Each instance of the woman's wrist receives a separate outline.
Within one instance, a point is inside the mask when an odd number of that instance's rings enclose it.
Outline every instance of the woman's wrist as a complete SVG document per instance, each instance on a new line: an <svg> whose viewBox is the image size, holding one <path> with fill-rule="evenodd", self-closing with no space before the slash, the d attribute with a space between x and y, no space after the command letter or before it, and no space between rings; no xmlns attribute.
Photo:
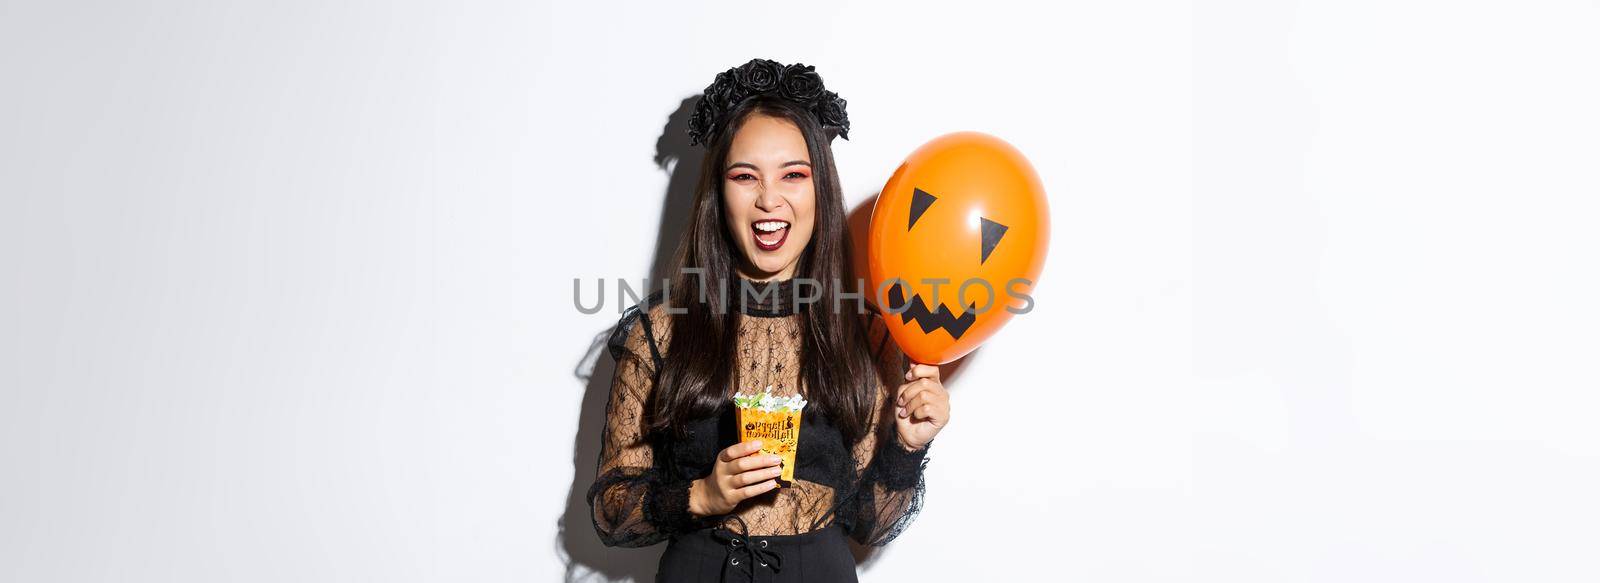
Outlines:
<svg viewBox="0 0 1600 583"><path fill-rule="evenodd" d="M933 440L917 448L910 448L897 436L882 442L873 460L875 479L891 490L899 490L915 487L920 480L927 458L928 450Z"/></svg>
<svg viewBox="0 0 1600 583"><path fill-rule="evenodd" d="M894 444L900 448L902 452L909 454L914 454L924 452L931 443L931 440L927 443L915 447L908 444L897 434L894 439Z"/></svg>
<svg viewBox="0 0 1600 583"><path fill-rule="evenodd" d="M704 494L704 478L692 480L690 484L688 500L688 511L693 518L701 518L709 514L704 511L704 504L700 501Z"/></svg>

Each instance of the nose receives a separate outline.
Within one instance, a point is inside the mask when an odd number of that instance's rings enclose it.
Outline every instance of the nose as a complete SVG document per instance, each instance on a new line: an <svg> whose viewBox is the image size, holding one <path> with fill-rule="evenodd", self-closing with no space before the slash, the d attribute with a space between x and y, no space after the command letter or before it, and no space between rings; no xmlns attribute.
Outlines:
<svg viewBox="0 0 1600 583"><path fill-rule="evenodd" d="M766 187L761 189L755 200L755 205L760 209L764 211L770 212L783 206L784 201L782 197L776 193L774 188Z"/></svg>

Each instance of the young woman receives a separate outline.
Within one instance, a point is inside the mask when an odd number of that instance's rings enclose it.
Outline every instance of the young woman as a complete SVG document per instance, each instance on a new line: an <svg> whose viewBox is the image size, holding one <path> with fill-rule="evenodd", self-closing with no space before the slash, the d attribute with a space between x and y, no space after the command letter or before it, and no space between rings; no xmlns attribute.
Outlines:
<svg viewBox="0 0 1600 583"><path fill-rule="evenodd" d="M843 99L825 89L812 67L757 59L723 73L706 90L691 121L691 139L708 147L688 227L678 249L673 284L625 312L609 342L617 366L608 406L597 480L588 493L597 532L608 546L643 546L670 540L659 567L658 581L856 581L856 570L846 537L867 545L885 545L907 527L921 507L926 449L949 420L949 401L936 366L907 363L871 310L862 305L848 269L850 241L830 140L848 133ZM757 442L739 443L731 396L770 389L777 396L802 395L810 403L803 408L793 482L779 484L780 458L760 453Z"/></svg>

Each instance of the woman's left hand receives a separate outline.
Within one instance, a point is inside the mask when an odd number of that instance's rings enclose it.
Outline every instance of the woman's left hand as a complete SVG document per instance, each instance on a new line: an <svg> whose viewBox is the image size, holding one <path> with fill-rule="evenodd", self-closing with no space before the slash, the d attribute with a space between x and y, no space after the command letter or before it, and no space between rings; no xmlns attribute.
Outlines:
<svg viewBox="0 0 1600 583"><path fill-rule="evenodd" d="M927 445L948 423L950 415L949 396L940 379L940 370L937 366L913 363L906 375L907 382L898 387L896 401L896 429L901 444L908 449L919 449Z"/></svg>

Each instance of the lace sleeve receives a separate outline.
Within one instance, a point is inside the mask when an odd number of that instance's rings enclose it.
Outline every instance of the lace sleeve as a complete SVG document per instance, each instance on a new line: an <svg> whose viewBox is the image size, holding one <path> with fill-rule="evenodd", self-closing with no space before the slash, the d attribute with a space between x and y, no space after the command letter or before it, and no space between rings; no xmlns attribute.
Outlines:
<svg viewBox="0 0 1600 583"><path fill-rule="evenodd" d="M878 355L879 371L877 402L870 426L876 429L854 447L859 481L851 514L850 536L863 545L882 546L896 538L909 526L921 509L925 491L924 471L928 445L911 452L901 445L895 431L893 393L898 388L905 369L904 357L882 327L880 319L874 318L871 339Z"/></svg>
<svg viewBox="0 0 1600 583"><path fill-rule="evenodd" d="M609 348L617 363L606 409L606 417L596 481L587 494L596 531L605 545L627 547L647 546L667 539L675 532L689 529L694 519L688 510L689 482L670 478L671 473L661 469L654 447L643 430L645 412L660 357L659 335L667 325L658 310L634 306L624 314L609 341Z"/></svg>

